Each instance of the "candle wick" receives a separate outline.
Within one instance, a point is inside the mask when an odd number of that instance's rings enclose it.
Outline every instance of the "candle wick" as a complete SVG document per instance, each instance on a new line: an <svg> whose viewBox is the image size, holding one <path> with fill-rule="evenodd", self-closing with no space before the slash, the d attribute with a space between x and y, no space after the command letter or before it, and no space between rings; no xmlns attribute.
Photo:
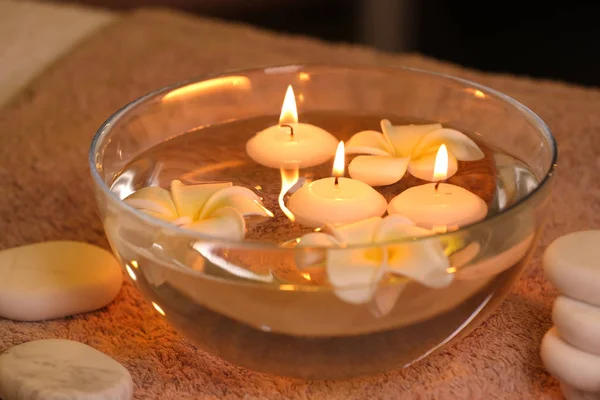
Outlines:
<svg viewBox="0 0 600 400"><path fill-rule="evenodd" d="M294 133L294 131L292 126L288 124L283 124L279 125L282 127L286 127L290 129L290 135L293 139Z"/></svg>
<svg viewBox="0 0 600 400"><path fill-rule="evenodd" d="M438 189L439 185L440 185L441 181L438 181L435 185L435 190L437 193Z"/></svg>
<svg viewBox="0 0 600 400"><path fill-rule="evenodd" d="M335 186L337 187L339 183L339 177L337 176L335 176L334 183Z"/></svg>

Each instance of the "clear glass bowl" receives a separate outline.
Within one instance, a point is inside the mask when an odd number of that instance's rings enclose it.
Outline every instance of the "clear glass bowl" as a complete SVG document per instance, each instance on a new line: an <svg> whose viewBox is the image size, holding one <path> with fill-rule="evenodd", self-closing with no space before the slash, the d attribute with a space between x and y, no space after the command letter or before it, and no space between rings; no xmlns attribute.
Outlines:
<svg viewBox="0 0 600 400"><path fill-rule="evenodd" d="M410 365L473 329L497 306L525 265L542 227L548 203L557 149L547 126L529 109L505 95L469 81L416 69L301 65L289 66L230 72L181 83L154 92L132 102L111 116L99 129L92 143L89 158L99 209L111 247L132 282L174 328L199 347L230 362L262 372L308 379L331 379L370 374ZM233 182L251 188L272 188L260 194L272 198L279 190L279 171L257 168L244 152L244 142L251 136L244 130L218 130L223 124L243 122L268 115L265 126L276 124L287 84L295 86L301 120L326 112L441 122L468 133L490 149L495 149L490 204L498 211L483 220L453 232L384 244L408 249L429 242L443 245L451 263L452 283L442 288L432 288L403 277L386 275L378 282L373 299L360 305L342 300L328 282L323 265L305 260L323 260L327 253L321 247L295 248L260 240L230 241L216 239L155 219L125 204L121 199L142 186L157 183L168 188L168 181L156 178L162 161L140 156L149 150L191 131L202 144L191 159L173 157L170 167L173 176L188 178L203 166L203 179L222 180L230 175ZM363 252L383 248L381 244L349 247L347 251Z"/></svg>

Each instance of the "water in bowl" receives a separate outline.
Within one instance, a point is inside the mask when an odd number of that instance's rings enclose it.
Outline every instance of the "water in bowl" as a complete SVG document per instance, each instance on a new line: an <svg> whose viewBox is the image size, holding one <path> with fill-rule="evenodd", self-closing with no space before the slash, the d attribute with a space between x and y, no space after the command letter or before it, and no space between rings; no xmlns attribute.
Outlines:
<svg viewBox="0 0 600 400"><path fill-rule="evenodd" d="M214 252L192 259L186 258L175 267L173 263L136 250L135 246L111 240L117 254L140 289L159 306L171 323L201 347L229 361L260 371L312 379L344 377L376 372L410 364L464 332L469 323L487 313L507 289L523 266L535 233L535 224L525 220L510 233L499 235L482 232L481 237L464 239L478 245L477 251L482 261L496 255L507 265L495 269L498 263L472 262L448 288L432 289L394 277L387 277L374 300L368 304L349 304L337 298L327 285L322 269L302 270L291 253L279 250L275 247L250 250L231 247L213 248ZM281 244L313 230L288 221L276 202L281 186L280 171L256 164L245 152L246 141L257 132L278 122L275 117L261 117L205 127L180 135L149 149L131 161L114 180L111 188L121 199L143 186L161 186L167 188L174 178L189 184L205 182L226 181L255 190L263 199L265 206L275 214L274 218L248 221L248 240ZM490 216L510 207L533 190L539 182L523 162L480 141L485 157L482 161L459 162L459 171L448 182L467 188L484 199L488 205ZM301 116L303 122L320 126L345 141L356 132L369 129L379 130L380 116L358 116L335 113L315 113ZM300 184L331 175L331 162L300 171ZM408 187L424 183L407 175L399 183L378 189L389 200ZM389 118L394 124L427 122L406 118ZM396 299L390 289L400 284L407 286Z"/></svg>

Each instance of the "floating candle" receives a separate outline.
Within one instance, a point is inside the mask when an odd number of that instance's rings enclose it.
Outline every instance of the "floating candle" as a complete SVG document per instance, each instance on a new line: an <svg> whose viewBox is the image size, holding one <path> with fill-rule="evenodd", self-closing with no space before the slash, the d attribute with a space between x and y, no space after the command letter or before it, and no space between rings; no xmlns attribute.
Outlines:
<svg viewBox="0 0 600 400"><path fill-rule="evenodd" d="M334 155L337 143L335 137L325 130L311 124L299 123L296 104L293 90L291 85L287 88L278 125L267 128L259 132L248 141L246 147L247 154L256 162L271 168L306 168L324 163Z"/></svg>
<svg viewBox="0 0 600 400"><path fill-rule="evenodd" d="M343 177L344 169L344 144L340 142L337 150L333 168L333 177L326 178L315 181L303 186L290 197L288 204L289 210L294 214L297 221L307 226L318 227L328 224L335 225L340 225L358 221L372 217L384 215L387 203L384 197L368 185L360 181Z"/></svg>
<svg viewBox="0 0 600 400"><path fill-rule="evenodd" d="M484 218L487 213L487 205L481 198L465 189L458 186L439 182L447 178L448 162L448 153L445 145L441 145L436 156L434 171L434 178L438 183L432 183L413 187L406 190L393 198L388 207L388 214L401 214L411 219L419 226L441 232L456 230L461 226L475 222Z"/></svg>

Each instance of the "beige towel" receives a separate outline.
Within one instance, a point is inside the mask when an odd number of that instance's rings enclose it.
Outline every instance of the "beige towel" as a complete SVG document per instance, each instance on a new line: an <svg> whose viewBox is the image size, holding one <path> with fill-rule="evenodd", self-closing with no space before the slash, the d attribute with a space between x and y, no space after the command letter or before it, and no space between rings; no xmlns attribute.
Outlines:
<svg viewBox="0 0 600 400"><path fill-rule="evenodd" d="M340 61L381 65L411 65L455 74L483 83L518 98L546 120L559 140L561 153L551 217L541 243L524 274L500 309L463 341L407 369L371 377L335 382L308 382L264 375L233 366L192 347L183 337L173 332L130 285L126 285L117 300L103 311L42 323L17 323L0 319L0 352L15 344L35 339L58 337L82 341L116 358L132 372L137 399L228 398L263 399L422 398L561 398L557 382L546 373L538 355L541 336L551 326L550 311L556 292L545 282L540 269L540 254L551 240L567 232L600 226L600 112L600 91L563 84L474 72L414 55L391 55L353 46L328 44L303 38L281 36L249 28L163 11L141 11L120 20L92 36L38 78L0 113L0 219L3 231L0 242L2 248L51 239L77 239L107 246L95 209L86 157L90 140L103 120L125 103L157 87L186 78L226 69L305 61Z"/></svg>

